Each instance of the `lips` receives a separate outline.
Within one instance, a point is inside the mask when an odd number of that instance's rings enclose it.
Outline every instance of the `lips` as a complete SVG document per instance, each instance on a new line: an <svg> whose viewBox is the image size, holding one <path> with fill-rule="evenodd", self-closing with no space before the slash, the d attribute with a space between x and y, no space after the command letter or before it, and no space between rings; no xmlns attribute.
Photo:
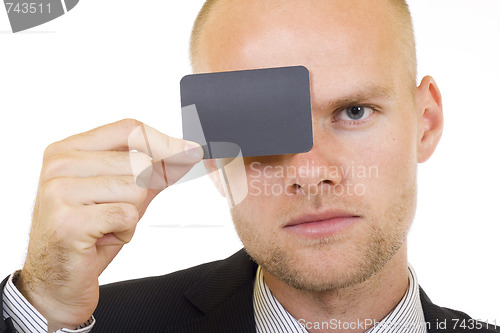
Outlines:
<svg viewBox="0 0 500 333"><path fill-rule="evenodd" d="M305 237L325 237L340 233L341 232L357 222L361 217L346 211L338 210L328 211L320 213L309 213L303 214L298 217L293 219L287 223L284 227L285 230Z"/></svg>

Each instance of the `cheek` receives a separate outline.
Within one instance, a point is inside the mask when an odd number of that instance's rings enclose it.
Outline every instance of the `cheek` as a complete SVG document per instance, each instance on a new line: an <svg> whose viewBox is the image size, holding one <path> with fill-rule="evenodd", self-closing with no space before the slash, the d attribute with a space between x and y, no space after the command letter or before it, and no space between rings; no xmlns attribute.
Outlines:
<svg viewBox="0 0 500 333"><path fill-rule="evenodd" d="M399 178L399 176L403 176L409 172L412 173L412 171L416 166L416 156L417 158L414 142L410 136L403 133L398 134L393 132L392 135L388 135L373 142L365 148L366 162L370 165L376 165L380 175L383 176Z"/></svg>
<svg viewBox="0 0 500 333"><path fill-rule="evenodd" d="M417 129L413 122L405 117L401 117L398 122L396 122L383 138L382 137L379 143L379 149L381 168L382 174L392 175L392 177L396 179L401 178L403 181L407 176L412 178L416 176L417 158L416 139L417 135L416 133Z"/></svg>
<svg viewBox="0 0 500 333"><path fill-rule="evenodd" d="M370 137L365 139L366 144L358 150L360 162L366 169L371 171L366 177L357 179L354 181L362 183L366 190L365 200L374 210L378 210L378 214L385 214L396 202L400 202L403 196L408 198L407 205L409 210L414 203L409 199L412 198L416 189L417 157L416 144L416 129L411 124L406 121L393 122L391 128L387 127L375 134L371 134Z"/></svg>
<svg viewBox="0 0 500 333"><path fill-rule="evenodd" d="M384 211L387 207L398 201L403 193L406 195L408 191L414 191L416 180L416 166L415 155L410 152L408 145L397 140L391 141L373 148L369 157L369 164L372 171L366 179L362 180L367 190L366 192L371 198L375 208L378 207Z"/></svg>
<svg viewBox="0 0 500 333"><path fill-rule="evenodd" d="M259 162L249 163L240 159L239 163L233 163L230 168L226 167L226 174L233 196L237 197L236 203L232 209L233 213L240 217L238 220L246 220L240 222L250 223L254 226L265 222L263 217L267 216L271 216L276 207L276 199L280 193L276 193L283 188L282 184L283 180L274 176L275 166L271 166Z"/></svg>
<svg viewBox="0 0 500 333"><path fill-rule="evenodd" d="M277 198L282 196L284 187L283 182L283 175L276 174L283 168L278 165L271 165L259 163L256 163L246 166L246 178L248 189L248 195L244 202L261 212L267 212L273 209L276 203Z"/></svg>

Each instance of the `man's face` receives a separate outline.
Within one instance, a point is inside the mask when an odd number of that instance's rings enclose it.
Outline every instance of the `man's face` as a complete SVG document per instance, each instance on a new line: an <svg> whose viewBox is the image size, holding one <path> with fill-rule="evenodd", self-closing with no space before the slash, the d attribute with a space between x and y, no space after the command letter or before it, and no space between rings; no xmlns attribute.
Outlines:
<svg viewBox="0 0 500 333"><path fill-rule="evenodd" d="M416 191L417 141L418 128L414 92L410 87L404 52L395 44L399 37L394 25L394 10L389 3L363 0L335 1L223 1L214 11L204 30L196 72L210 72L301 65L310 69L314 146L308 153L244 159L249 193L243 201L231 209L236 229L248 253L273 276L297 288L318 291L353 285L365 280L383 267L395 254L404 252L406 236L414 216ZM236 187L238 176L230 175L228 184Z"/></svg>

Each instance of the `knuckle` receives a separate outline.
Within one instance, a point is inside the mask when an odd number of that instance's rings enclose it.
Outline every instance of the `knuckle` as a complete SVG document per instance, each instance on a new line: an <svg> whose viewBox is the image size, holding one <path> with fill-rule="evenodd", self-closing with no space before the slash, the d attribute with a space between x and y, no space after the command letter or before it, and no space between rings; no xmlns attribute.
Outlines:
<svg viewBox="0 0 500 333"><path fill-rule="evenodd" d="M128 132L130 133L131 132L135 129L143 124L143 123L135 119L129 118L121 120L117 123L117 124L122 127Z"/></svg>
<svg viewBox="0 0 500 333"><path fill-rule="evenodd" d="M131 185L130 180L131 176L120 176L116 177L110 178L105 178L108 183L108 188L114 187L112 192L116 193L119 191L128 191Z"/></svg>
<svg viewBox="0 0 500 333"><path fill-rule="evenodd" d="M66 241L78 233L78 232L74 229L80 225L79 220L79 216L71 207L64 205L59 205L54 209L50 215L50 220L52 232L52 236L53 240L60 241Z"/></svg>
<svg viewBox="0 0 500 333"><path fill-rule="evenodd" d="M116 229L121 230L125 230L129 229L134 226L138 219L138 212L134 205L127 204L122 204L111 207L107 213L108 222L112 224Z"/></svg>
<svg viewBox="0 0 500 333"><path fill-rule="evenodd" d="M101 154L99 157L100 162L107 168L113 168L115 169L120 167L120 161L114 156L109 154L103 153L105 154Z"/></svg>
<svg viewBox="0 0 500 333"><path fill-rule="evenodd" d="M124 205L124 211L125 221L135 224L139 219L139 213L137 209L134 205L129 204L125 204L127 205Z"/></svg>
<svg viewBox="0 0 500 333"><path fill-rule="evenodd" d="M133 187L130 188L130 196L128 201L126 202L137 208L143 206L147 199L149 194L149 190L146 188L141 186L134 183L133 182Z"/></svg>
<svg viewBox="0 0 500 333"><path fill-rule="evenodd" d="M56 178L61 175L63 171L70 167L73 160L67 156L56 154L58 155L51 155L45 159L43 167L42 178L43 181L46 181L50 179Z"/></svg>
<svg viewBox="0 0 500 333"><path fill-rule="evenodd" d="M61 178L52 178L45 182L41 188L42 196L44 199L56 202L65 196L68 186L67 181Z"/></svg>
<svg viewBox="0 0 500 333"><path fill-rule="evenodd" d="M59 145L58 141L47 146L44 152L44 159L49 157L56 153L59 149Z"/></svg>
<svg viewBox="0 0 500 333"><path fill-rule="evenodd" d="M103 176L94 177L92 181L96 191L105 191L116 194L119 189L122 181L119 177Z"/></svg>

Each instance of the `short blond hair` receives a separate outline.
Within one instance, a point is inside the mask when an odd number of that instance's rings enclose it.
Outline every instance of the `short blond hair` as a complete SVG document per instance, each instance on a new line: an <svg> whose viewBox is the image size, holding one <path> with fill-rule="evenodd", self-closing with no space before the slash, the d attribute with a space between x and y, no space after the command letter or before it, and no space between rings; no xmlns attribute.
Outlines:
<svg viewBox="0 0 500 333"><path fill-rule="evenodd" d="M393 6L399 19L396 26L394 28L403 33L399 34L403 37L399 41L402 48L406 50L406 65L410 79L412 88L415 87L417 72L417 64L416 49L412 17L406 0L388 0ZM199 55L199 47L202 31L215 4L220 2L220 0L206 0L199 13L194 23L190 40L190 58L193 69L195 65L195 60Z"/></svg>
<svg viewBox="0 0 500 333"><path fill-rule="evenodd" d="M190 58L192 66L194 66L195 59L197 55L198 46L200 42L202 30L214 5L219 0L206 0L201 9L194 23L191 35L190 42Z"/></svg>

